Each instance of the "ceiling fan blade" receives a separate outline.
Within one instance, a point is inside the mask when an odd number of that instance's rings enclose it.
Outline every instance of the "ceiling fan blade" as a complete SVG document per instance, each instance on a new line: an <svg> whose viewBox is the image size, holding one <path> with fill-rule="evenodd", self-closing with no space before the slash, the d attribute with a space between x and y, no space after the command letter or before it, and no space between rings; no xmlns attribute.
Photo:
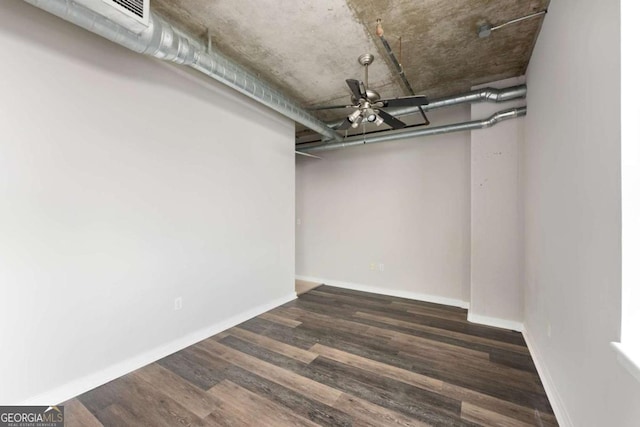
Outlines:
<svg viewBox="0 0 640 427"><path fill-rule="evenodd" d="M391 99L387 99L381 100L378 102L382 102L384 107L403 107L416 106L427 105L428 101L426 96L416 96L402 97Z"/></svg>
<svg viewBox="0 0 640 427"><path fill-rule="evenodd" d="M388 113L383 110L378 110L378 115L383 119L386 124L390 126L394 129L400 129L406 127L407 125L403 122Z"/></svg>
<svg viewBox="0 0 640 427"><path fill-rule="evenodd" d="M358 106L350 105L330 105L332 106L328 106L312 107L308 108L308 110L314 110L312 111L321 110L335 109L350 108L354 108Z"/></svg>
<svg viewBox="0 0 640 427"><path fill-rule="evenodd" d="M343 130L347 129L352 126L352 123L348 118L344 120L338 127L334 128L334 130Z"/></svg>
<svg viewBox="0 0 640 427"><path fill-rule="evenodd" d="M356 101L360 99L367 99L366 95L363 91L363 86L361 82L357 80L353 79L347 79L346 82L349 88L353 94L356 99Z"/></svg>

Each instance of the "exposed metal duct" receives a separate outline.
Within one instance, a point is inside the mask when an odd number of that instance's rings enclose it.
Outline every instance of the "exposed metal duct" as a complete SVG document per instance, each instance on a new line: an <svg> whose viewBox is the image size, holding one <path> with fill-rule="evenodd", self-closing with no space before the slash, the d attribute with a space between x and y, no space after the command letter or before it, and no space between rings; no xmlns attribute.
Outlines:
<svg viewBox="0 0 640 427"><path fill-rule="evenodd" d="M240 92L274 110L332 140L341 140L342 136L309 113L292 100L229 59L200 41L180 31L155 13L150 13L149 27L140 34L136 34L93 11L70 0L24 0L24 1L85 29L136 52L164 60L189 66Z"/></svg>
<svg viewBox="0 0 640 427"><path fill-rule="evenodd" d="M491 127L502 121L519 117L526 115L526 107L519 107L498 112L486 119L427 128L422 128L410 131L385 133L368 137L366 135L354 137L346 138L341 142L321 145L310 144L309 146L297 146L296 149L302 152L313 152L333 150L360 145L399 140L416 137L436 135L461 131L466 131Z"/></svg>
<svg viewBox="0 0 640 427"><path fill-rule="evenodd" d="M452 106L457 104L483 102L492 102L499 103L526 97L527 91L527 86L523 84L506 88L499 89L488 87L453 96L438 99L430 101L428 105L422 106L427 111L435 109ZM395 116L404 116L417 113L416 107L405 107L396 109L386 109ZM334 127L340 125L343 120L328 123L329 126Z"/></svg>

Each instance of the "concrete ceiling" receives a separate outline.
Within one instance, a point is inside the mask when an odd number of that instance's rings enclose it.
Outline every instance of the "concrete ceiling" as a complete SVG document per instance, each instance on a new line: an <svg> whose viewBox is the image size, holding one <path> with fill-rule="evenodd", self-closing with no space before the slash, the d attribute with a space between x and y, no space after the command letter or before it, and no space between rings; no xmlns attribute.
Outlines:
<svg viewBox="0 0 640 427"><path fill-rule="evenodd" d="M486 23L495 25L548 8L549 0L315 0L274 0L257 2L253 0L151 0L152 8L172 22L193 34L206 38L208 33L217 48L271 84L297 100L305 107L350 103L350 95L344 80L348 78L363 79L363 70L356 60L361 53L373 53L376 59L369 69L369 84L385 98L408 95L375 32L377 18L382 19L385 37L400 60L410 83L416 93L435 98L468 91L471 86L522 75L526 70L543 18L535 18L508 26L494 32L487 38L478 38L477 26ZM328 120L346 116L347 110L318 111L318 118Z"/></svg>

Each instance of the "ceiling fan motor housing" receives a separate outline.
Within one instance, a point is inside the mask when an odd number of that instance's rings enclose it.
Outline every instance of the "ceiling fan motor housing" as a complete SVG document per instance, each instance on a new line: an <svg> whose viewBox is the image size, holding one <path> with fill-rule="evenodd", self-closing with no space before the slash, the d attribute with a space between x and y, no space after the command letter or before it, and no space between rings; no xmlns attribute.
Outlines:
<svg viewBox="0 0 640 427"><path fill-rule="evenodd" d="M354 79L347 79L346 82L351 92L352 105L348 108L356 108L356 110L349 114L342 124L335 129L344 130L350 127L357 128L361 122L375 123L378 127L384 122L394 129L406 128L406 124L385 111L381 108L390 107L395 107L413 106L420 107L429 103L424 95L389 99L382 99L378 92L368 87L368 66L374 61L374 55L366 53L362 55L358 58L358 62L365 67L365 82ZM345 108L343 107L329 107L332 108ZM422 113L422 109L418 110Z"/></svg>

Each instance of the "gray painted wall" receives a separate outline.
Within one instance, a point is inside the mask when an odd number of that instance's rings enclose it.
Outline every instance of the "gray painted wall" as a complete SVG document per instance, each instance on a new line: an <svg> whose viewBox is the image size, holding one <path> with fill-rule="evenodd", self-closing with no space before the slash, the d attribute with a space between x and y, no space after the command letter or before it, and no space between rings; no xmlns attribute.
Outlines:
<svg viewBox="0 0 640 427"><path fill-rule="evenodd" d="M4 57L0 82L0 203L0 284L2 289L0 375L0 403L38 402L52 404L89 389L294 297L294 182L293 123L214 83L176 71L175 67L134 54L18 1L1 1L0 6L0 41ZM174 311L174 298L182 297L182 310Z"/></svg>
<svg viewBox="0 0 640 427"><path fill-rule="evenodd" d="M374 144L321 153L322 160L298 157L296 168L296 213L298 220L296 240L296 275L308 280L459 305L469 302L469 131L432 137ZM434 126L469 120L469 105L431 112L429 116Z"/></svg>
<svg viewBox="0 0 640 427"><path fill-rule="evenodd" d="M608 342L618 340L620 332L621 258L620 135L620 13L618 0L607 2L566 0L552 3L541 32L528 71L529 90L525 137L525 325L530 343L550 386L546 388L556 403L554 407L564 426L637 426L640 421L640 383L619 365Z"/></svg>

